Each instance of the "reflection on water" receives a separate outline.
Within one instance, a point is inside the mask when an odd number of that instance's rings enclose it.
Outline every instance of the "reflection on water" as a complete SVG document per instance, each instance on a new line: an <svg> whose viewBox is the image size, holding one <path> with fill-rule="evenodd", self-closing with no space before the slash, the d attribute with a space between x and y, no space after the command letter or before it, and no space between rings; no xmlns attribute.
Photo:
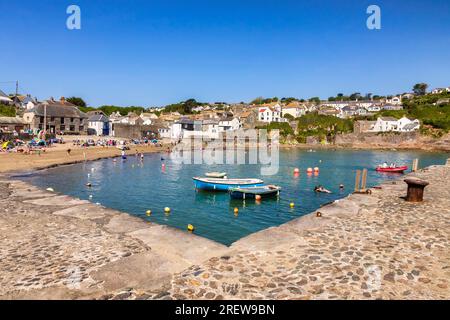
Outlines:
<svg viewBox="0 0 450 320"><path fill-rule="evenodd" d="M130 156L127 160L117 159L108 159L54 168L19 178L44 188L51 187L57 191L84 199L136 215L144 219L186 230L188 224L194 225L196 234L227 244L231 243L246 235L269 227L278 225L315 210L322 205L343 197L354 189L355 171L365 168L369 169L367 180L368 185L372 186L388 179L397 179L401 174L378 173L373 170L377 165L384 162L411 165L413 159L419 158L421 168L432 164L444 164L448 155L442 153L363 151L327 151L307 152L299 150L280 151L280 167L277 175L261 177L259 165L188 165L173 161L167 154L147 154L142 161L138 157ZM261 201L231 199L227 193L213 193L195 190L192 180L192 176L201 176L210 171L228 172L228 178L261 178L268 184L280 185L282 190L279 198L265 199ZM313 192L314 187L319 184L332 191L332 194L318 194ZM320 167L320 173L306 174L307 167ZM171 207L170 215L164 212L165 207ZM294 168L300 168L300 174L293 174ZM145 214L147 210L153 210L150 218ZM339 189L339 184L344 184L344 190ZM295 203L294 208L289 207L291 202Z"/></svg>

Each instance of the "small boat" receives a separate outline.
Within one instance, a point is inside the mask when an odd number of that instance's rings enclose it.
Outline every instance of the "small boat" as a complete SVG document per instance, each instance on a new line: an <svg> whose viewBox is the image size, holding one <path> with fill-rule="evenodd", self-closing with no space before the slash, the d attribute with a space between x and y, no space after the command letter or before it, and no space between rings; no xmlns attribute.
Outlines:
<svg viewBox="0 0 450 320"><path fill-rule="evenodd" d="M258 194L263 198L278 196L280 192L281 187L273 185L265 185L267 186L245 187L232 188L229 190L231 198L240 199L244 199L255 198Z"/></svg>
<svg viewBox="0 0 450 320"><path fill-rule="evenodd" d="M227 191L231 188L248 187L254 187L263 185L263 180L257 179L250 179L252 178L244 179L231 179L215 178L211 178L193 177L194 182L196 190L197 189L215 191Z"/></svg>
<svg viewBox="0 0 450 320"><path fill-rule="evenodd" d="M386 167L378 166L376 169L376 171L380 172L397 173L402 173L407 170L408 170L408 166L401 166L392 168L390 167Z"/></svg>
<svg viewBox="0 0 450 320"><path fill-rule="evenodd" d="M205 173L206 178L207 177L214 178L223 178L227 176L227 173L225 172L208 172L210 173Z"/></svg>

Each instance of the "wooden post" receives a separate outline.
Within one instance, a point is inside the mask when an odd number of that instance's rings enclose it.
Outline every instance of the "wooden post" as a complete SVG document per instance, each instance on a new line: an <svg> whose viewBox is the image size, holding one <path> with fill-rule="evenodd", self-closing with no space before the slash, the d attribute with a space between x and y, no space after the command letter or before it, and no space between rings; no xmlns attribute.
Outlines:
<svg viewBox="0 0 450 320"><path fill-rule="evenodd" d="M404 180L407 184L408 185L406 201L411 202L421 202L423 201L423 197L424 189L429 183L426 181L420 179L414 178L409 178Z"/></svg>
<svg viewBox="0 0 450 320"><path fill-rule="evenodd" d="M412 168L412 172L416 172L418 169L418 164L419 160L418 159L414 159L413 162Z"/></svg>
<svg viewBox="0 0 450 320"><path fill-rule="evenodd" d="M361 170L357 170L356 172L355 185L355 192L359 192L360 188L360 182Z"/></svg>
<svg viewBox="0 0 450 320"><path fill-rule="evenodd" d="M362 174L361 190L359 191L364 192L366 191L367 174L367 169L363 169Z"/></svg>

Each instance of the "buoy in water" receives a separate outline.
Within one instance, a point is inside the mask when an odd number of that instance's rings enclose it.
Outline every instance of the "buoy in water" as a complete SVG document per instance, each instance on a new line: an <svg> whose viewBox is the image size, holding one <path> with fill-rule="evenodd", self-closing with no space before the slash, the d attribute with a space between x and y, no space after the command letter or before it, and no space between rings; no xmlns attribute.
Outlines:
<svg viewBox="0 0 450 320"><path fill-rule="evenodd" d="M292 208L296 205L292 202L290 204L291 209Z"/></svg>
<svg viewBox="0 0 450 320"><path fill-rule="evenodd" d="M261 195L255 195L255 200L257 201L261 201L262 198Z"/></svg>
<svg viewBox="0 0 450 320"><path fill-rule="evenodd" d="M307 173L312 173L313 171L313 169L311 168L307 168Z"/></svg>
<svg viewBox="0 0 450 320"><path fill-rule="evenodd" d="M192 224L188 224L187 229L188 231L192 232L196 229L195 228Z"/></svg>
<svg viewBox="0 0 450 320"><path fill-rule="evenodd" d="M315 167L314 170L314 172L319 172L319 167Z"/></svg>
<svg viewBox="0 0 450 320"><path fill-rule="evenodd" d="M147 210L146 213L147 216L150 216L152 212L150 211L152 210Z"/></svg>
<svg viewBox="0 0 450 320"><path fill-rule="evenodd" d="M165 207L164 210L164 212L169 213L170 213L171 209L169 207Z"/></svg>
<svg viewBox="0 0 450 320"><path fill-rule="evenodd" d="M54 192L54 189L52 188L48 188L45 190L52 192Z"/></svg>
<svg viewBox="0 0 450 320"><path fill-rule="evenodd" d="M295 168L294 170L294 174L296 174L300 173L300 169L299 168Z"/></svg>
<svg viewBox="0 0 450 320"><path fill-rule="evenodd" d="M92 187L92 184L90 183L86 183L87 188L88 187Z"/></svg>
<svg viewBox="0 0 450 320"><path fill-rule="evenodd" d="M240 211L239 210L236 206L234 209L234 213L236 214Z"/></svg>
<svg viewBox="0 0 450 320"><path fill-rule="evenodd" d="M93 195L89 195L89 198L92 199L93 197Z"/></svg>

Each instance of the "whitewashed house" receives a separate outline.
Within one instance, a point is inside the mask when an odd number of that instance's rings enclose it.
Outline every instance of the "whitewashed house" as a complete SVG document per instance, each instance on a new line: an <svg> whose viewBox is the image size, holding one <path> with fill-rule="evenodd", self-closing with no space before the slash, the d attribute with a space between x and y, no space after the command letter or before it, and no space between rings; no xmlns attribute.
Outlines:
<svg viewBox="0 0 450 320"><path fill-rule="evenodd" d="M93 114L95 115L91 115L88 119L88 131L91 131L93 135L102 136L108 136L110 133L110 126L111 128L110 122L108 117L103 114Z"/></svg>
<svg viewBox="0 0 450 320"><path fill-rule="evenodd" d="M262 122L268 122L266 123L277 122L283 122L282 117L282 108L280 104L278 103L273 103L269 104L265 104L260 106L258 111L258 120Z"/></svg>
<svg viewBox="0 0 450 320"><path fill-rule="evenodd" d="M400 120L392 117L379 117L373 127L372 132L387 132L391 131L398 132L411 132L420 129L420 121L417 119L411 120L404 116Z"/></svg>
<svg viewBox="0 0 450 320"><path fill-rule="evenodd" d="M377 104L372 104L368 106L367 105L366 110L369 112L377 112L381 111L381 106Z"/></svg>
<svg viewBox="0 0 450 320"><path fill-rule="evenodd" d="M382 132L397 131L397 127L398 123L396 118L390 117L379 117L376 122L372 130L372 131L377 132Z"/></svg>
<svg viewBox="0 0 450 320"><path fill-rule="evenodd" d="M397 121L397 130L400 132L409 132L417 130L420 128L420 122L418 119L412 120L404 116L405 117L403 117Z"/></svg>
<svg viewBox="0 0 450 320"><path fill-rule="evenodd" d="M385 99L385 103L387 104L394 105L400 105L402 104L402 100L401 96L396 96L392 97Z"/></svg>
<svg viewBox="0 0 450 320"><path fill-rule="evenodd" d="M236 130L240 129L242 126L240 121L239 118L235 117L228 117L220 119L218 123L219 131L223 131Z"/></svg>

